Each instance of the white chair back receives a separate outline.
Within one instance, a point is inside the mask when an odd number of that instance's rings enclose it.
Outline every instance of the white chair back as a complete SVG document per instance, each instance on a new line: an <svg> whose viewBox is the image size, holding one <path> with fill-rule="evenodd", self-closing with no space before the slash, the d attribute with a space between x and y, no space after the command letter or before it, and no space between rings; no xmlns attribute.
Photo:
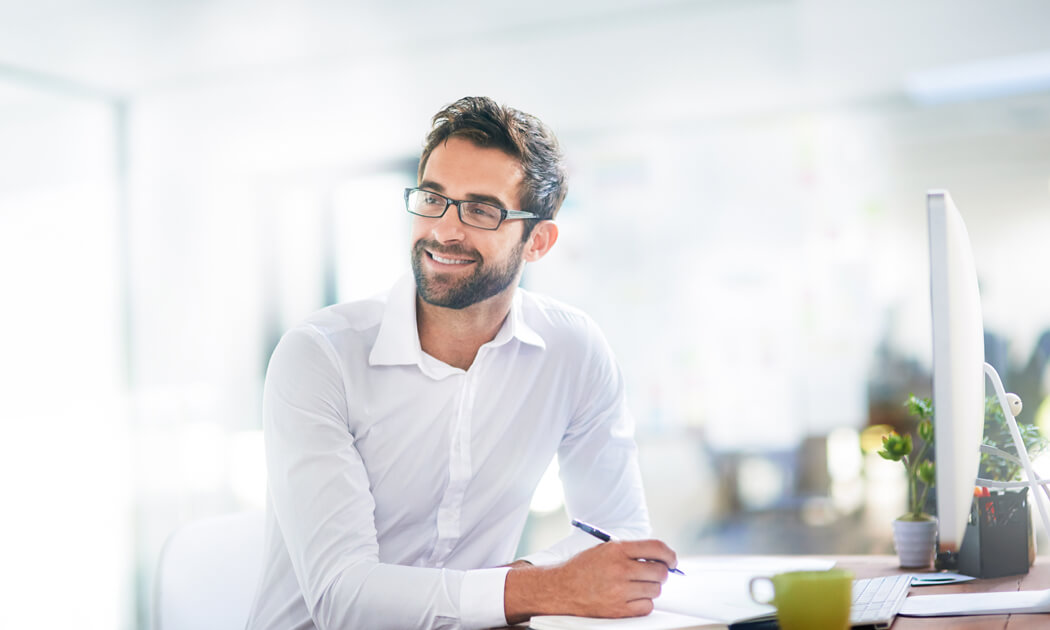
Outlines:
<svg viewBox="0 0 1050 630"><path fill-rule="evenodd" d="M162 550L155 584L153 630L244 630L262 565L264 524L263 511L254 511L207 518L186 524L171 535Z"/></svg>

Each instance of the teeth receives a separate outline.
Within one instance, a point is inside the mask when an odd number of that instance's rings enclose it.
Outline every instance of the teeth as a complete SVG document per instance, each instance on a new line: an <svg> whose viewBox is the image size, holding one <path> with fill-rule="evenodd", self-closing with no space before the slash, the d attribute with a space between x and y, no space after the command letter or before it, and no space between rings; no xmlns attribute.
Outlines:
<svg viewBox="0 0 1050 630"><path fill-rule="evenodd" d="M446 264L467 264L472 261L466 260L462 260L448 259L432 253L433 259L441 263Z"/></svg>

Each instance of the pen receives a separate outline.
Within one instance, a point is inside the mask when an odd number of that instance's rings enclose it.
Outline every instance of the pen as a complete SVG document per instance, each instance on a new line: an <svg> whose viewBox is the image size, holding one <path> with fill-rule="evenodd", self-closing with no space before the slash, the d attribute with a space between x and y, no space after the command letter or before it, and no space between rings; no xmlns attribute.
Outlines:
<svg viewBox="0 0 1050 630"><path fill-rule="evenodd" d="M571 524L576 527L602 541L607 542L616 541L615 537L599 528L572 518ZM670 572L680 575L686 575L682 571L676 568L668 568ZM657 560L642 560L645 561L655 561L660 562Z"/></svg>

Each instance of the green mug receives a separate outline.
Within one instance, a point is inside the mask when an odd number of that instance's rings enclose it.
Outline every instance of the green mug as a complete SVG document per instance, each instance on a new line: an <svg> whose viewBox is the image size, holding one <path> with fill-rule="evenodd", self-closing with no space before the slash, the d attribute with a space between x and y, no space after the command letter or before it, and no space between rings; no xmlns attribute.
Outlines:
<svg viewBox="0 0 1050 630"><path fill-rule="evenodd" d="M771 577L754 577L749 584L750 597L757 603L775 605L779 627L783 630L847 630L850 626L850 613L852 594L853 573L843 569L833 569L825 571L794 571L777 574ZM774 597L766 601L760 600L754 591L755 585L764 581L771 583Z"/></svg>

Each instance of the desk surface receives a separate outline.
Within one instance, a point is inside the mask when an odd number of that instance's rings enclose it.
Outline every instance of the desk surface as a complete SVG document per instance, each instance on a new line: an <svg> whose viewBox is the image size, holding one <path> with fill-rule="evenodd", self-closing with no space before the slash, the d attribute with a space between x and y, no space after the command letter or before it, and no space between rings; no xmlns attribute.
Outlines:
<svg viewBox="0 0 1050 630"><path fill-rule="evenodd" d="M1021 630L1050 628L1050 614L1019 614L1015 615L998 615L931 618L898 617L890 630L933 630L946 628L970 630ZM1021 590L1040 590L1050 588L1050 557L1037 557L1035 564L1028 574L998 578L977 580L958 584L912 588L910 595L979 592L1005 592ZM836 565L852 570L857 578L873 577L896 574L905 572L898 567L896 556L835 556Z"/></svg>
<svg viewBox="0 0 1050 630"><path fill-rule="evenodd" d="M1050 613L1043 614L991 615L952 617L931 617L923 618L898 616L890 630L1030 630L1050 628ZM975 592L1009 592L1021 590L1041 590L1050 588L1050 557L1038 557L1028 574L990 579L981 579L957 584L933 586L913 587L909 594L923 595ZM878 556L811 556L835 561L837 566L851 570L858 579L906 573L922 572L913 570L906 571L899 568L897 556L882 555ZM754 559L769 556L740 556L740 558Z"/></svg>

